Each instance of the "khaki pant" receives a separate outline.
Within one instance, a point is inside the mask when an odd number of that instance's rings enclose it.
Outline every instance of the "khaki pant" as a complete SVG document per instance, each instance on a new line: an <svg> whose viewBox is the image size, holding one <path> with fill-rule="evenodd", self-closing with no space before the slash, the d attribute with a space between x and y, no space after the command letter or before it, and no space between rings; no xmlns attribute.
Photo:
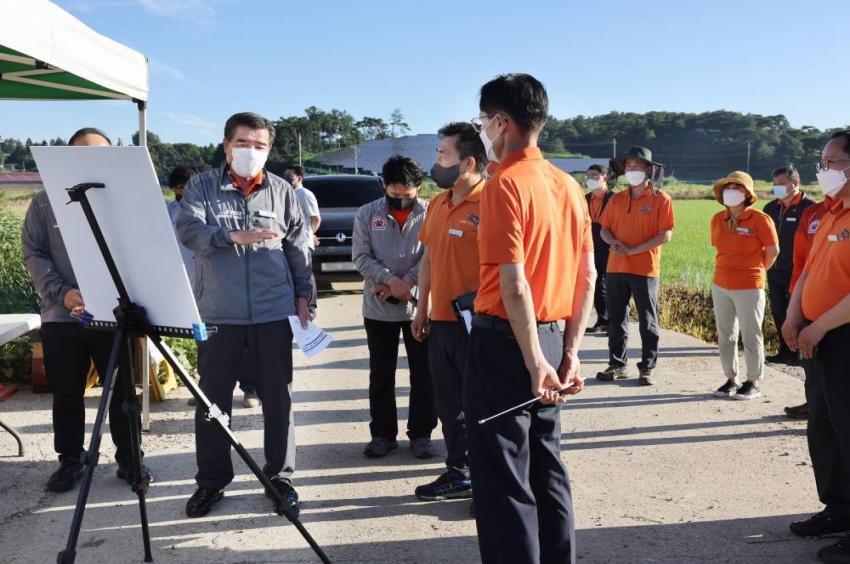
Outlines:
<svg viewBox="0 0 850 564"><path fill-rule="evenodd" d="M712 293L721 362L724 373L729 380L738 383L738 356L737 347L739 327L744 346L747 380L755 382L762 379L764 366L764 351L762 327L765 305L765 294L763 289L739 290L728 290L712 284Z"/></svg>

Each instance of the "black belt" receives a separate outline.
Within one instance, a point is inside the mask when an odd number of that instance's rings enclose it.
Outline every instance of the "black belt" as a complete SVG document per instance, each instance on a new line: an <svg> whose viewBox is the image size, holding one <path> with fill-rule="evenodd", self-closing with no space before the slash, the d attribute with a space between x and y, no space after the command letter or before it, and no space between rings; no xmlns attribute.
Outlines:
<svg viewBox="0 0 850 564"><path fill-rule="evenodd" d="M472 319L472 326L494 330L509 335L513 335L513 331L509 321L498 317L482 314L475 314ZM546 322L536 321L538 329L544 329L551 328L553 325L557 327L557 322Z"/></svg>

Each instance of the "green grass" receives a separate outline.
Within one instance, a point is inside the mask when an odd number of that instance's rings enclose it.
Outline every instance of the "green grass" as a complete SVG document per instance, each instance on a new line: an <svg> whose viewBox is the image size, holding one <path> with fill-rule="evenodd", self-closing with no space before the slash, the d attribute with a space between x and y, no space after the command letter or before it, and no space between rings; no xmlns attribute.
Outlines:
<svg viewBox="0 0 850 564"><path fill-rule="evenodd" d="M676 283L702 290L709 290L714 269L715 255L714 249L710 244L710 221L712 216L723 208L716 201L706 200L674 200L675 227L671 241L662 248L661 283Z"/></svg>

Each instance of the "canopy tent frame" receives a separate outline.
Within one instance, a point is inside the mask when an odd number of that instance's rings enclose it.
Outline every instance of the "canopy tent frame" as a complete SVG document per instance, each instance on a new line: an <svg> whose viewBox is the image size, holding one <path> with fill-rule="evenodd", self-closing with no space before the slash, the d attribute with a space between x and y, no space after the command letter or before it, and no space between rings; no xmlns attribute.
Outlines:
<svg viewBox="0 0 850 564"><path fill-rule="evenodd" d="M48 0L0 0L0 11L4 15L0 20L0 100L35 101L69 101L124 100L134 103L138 110L138 145L147 147L147 111L149 63L146 57L126 46L96 32L82 22ZM148 362L142 362L142 387L143 393L142 426L145 431L150 431L150 375ZM149 355L148 342L144 339L139 357L146 360Z"/></svg>

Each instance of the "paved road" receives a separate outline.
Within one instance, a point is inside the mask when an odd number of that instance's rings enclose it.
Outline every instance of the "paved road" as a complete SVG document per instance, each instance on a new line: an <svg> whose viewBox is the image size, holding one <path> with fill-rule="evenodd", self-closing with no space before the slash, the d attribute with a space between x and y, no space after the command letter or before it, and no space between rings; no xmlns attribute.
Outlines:
<svg viewBox="0 0 850 564"><path fill-rule="evenodd" d="M708 394L722 382L715 347L672 332L664 332L657 387L639 388L630 380L607 385L590 379L586 390L563 409L563 457L571 472L577 515L578 554L582 562L810 562L823 542L793 538L786 528L790 519L819 510L805 440L805 424L780 417L782 406L798 403L803 395L800 379L767 369L764 398L750 402L719 401ZM357 294L322 297L319 322L337 339L330 349L309 363L296 351L296 392L298 463L296 485L304 502L303 522L335 562L474 562L478 561L474 523L467 518L468 500L420 504L412 494L414 487L441 472L440 462L424 464L411 456L405 440L398 451L378 462L362 457L361 448L368 439L368 358ZM145 436L146 462L156 474L148 504L156 562L314 562L312 553L293 527L271 512L271 504L242 463L224 501L205 519L189 520L183 512L186 499L194 490L194 447L192 413L186 405L187 392L182 389L154 408L151 434ZM52 447L49 396L19 393L0 406L5 418L24 433L28 450L26 459L13 458L14 442L0 431L0 561L20 563L54 561L69 525L76 494L45 494L42 486L55 465ZM80 541L78 562L141 562L141 538L135 497L114 476L114 464L99 466ZM262 461L261 411L238 408L234 412L234 428L252 453ZM586 374L593 374L606 364L605 338L588 337L582 356ZM397 375L401 394L409 390L406 368ZM91 422L97 402L95 393L87 401ZM108 438L104 452L110 460L114 450ZM400 416L406 417L406 399L400 399Z"/></svg>

